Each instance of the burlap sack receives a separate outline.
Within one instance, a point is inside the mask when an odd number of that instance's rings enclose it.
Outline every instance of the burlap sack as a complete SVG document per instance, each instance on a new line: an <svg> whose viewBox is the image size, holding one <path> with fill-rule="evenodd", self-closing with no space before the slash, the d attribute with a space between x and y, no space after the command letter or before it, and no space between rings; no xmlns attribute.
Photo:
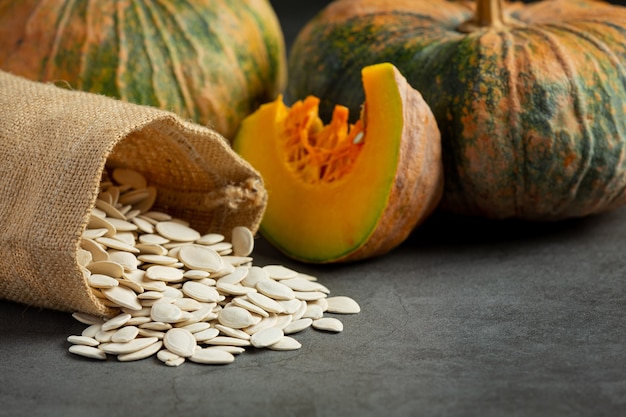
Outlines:
<svg viewBox="0 0 626 417"><path fill-rule="evenodd" d="M210 129L187 122L169 112L131 104L97 95L67 90L0 72L0 297L34 306L65 311L79 311L108 316L116 312L101 304L91 293L75 259L80 239L97 196L99 182L105 165L129 167L142 172L159 191L155 208L186 220L201 233L212 231L228 234L235 225L245 225L256 232L266 204L266 193L259 173L234 153L224 138Z"/></svg>

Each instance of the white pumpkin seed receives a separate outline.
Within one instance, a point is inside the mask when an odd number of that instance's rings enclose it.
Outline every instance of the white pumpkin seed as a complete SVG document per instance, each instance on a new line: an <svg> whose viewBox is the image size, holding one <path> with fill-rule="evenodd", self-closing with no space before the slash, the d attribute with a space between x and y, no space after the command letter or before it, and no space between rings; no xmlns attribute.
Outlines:
<svg viewBox="0 0 626 417"><path fill-rule="evenodd" d="M197 342L201 343L212 339L218 336L220 331L215 328L210 328L196 333L193 333L195 338L196 338Z"/></svg>
<svg viewBox="0 0 626 417"><path fill-rule="evenodd" d="M334 296L332 297L328 297L326 300L328 304L327 310L329 313L346 314L355 314L360 312L360 307L358 303L350 297L344 296Z"/></svg>
<svg viewBox="0 0 626 417"><path fill-rule="evenodd" d="M203 245L211 245L216 244L223 241L226 237L221 234L213 233L202 235L195 243Z"/></svg>
<svg viewBox="0 0 626 417"><path fill-rule="evenodd" d="M114 238L105 237L95 238L96 242L102 244L108 248L126 251L134 253L139 253L139 249L126 243Z"/></svg>
<svg viewBox="0 0 626 417"><path fill-rule="evenodd" d="M99 349L95 347L83 345L71 345L68 350L72 353L81 356L93 359L106 360L107 358L106 353Z"/></svg>
<svg viewBox="0 0 626 417"><path fill-rule="evenodd" d="M219 254L211 248L205 246L194 244L186 245L180 248L178 252L178 258L187 268L211 272L216 272L221 270L224 264Z"/></svg>
<svg viewBox="0 0 626 417"><path fill-rule="evenodd" d="M237 256L246 256L250 255L253 251L254 247L254 236L252 232L247 227L243 226L239 226L232 229L232 237L233 253Z"/></svg>
<svg viewBox="0 0 626 417"><path fill-rule="evenodd" d="M160 302L153 305L150 310L150 316L154 322L173 323L180 321L183 315L183 311L176 305L170 303L164 302Z"/></svg>
<svg viewBox="0 0 626 417"><path fill-rule="evenodd" d="M310 318L314 320L319 319L323 317L324 313L319 305L315 305L313 304L311 305L307 305L306 309L303 315L302 314L302 318Z"/></svg>
<svg viewBox="0 0 626 417"><path fill-rule="evenodd" d="M194 352L189 359L193 362L205 364L210 364L214 365L223 364L227 364L233 362L235 358L231 353L223 350L211 349L206 348L204 349L199 349Z"/></svg>
<svg viewBox="0 0 626 417"><path fill-rule="evenodd" d="M170 242L170 240L160 235L156 234L143 234L139 236L139 242L150 245L162 245L166 244Z"/></svg>
<svg viewBox="0 0 626 417"><path fill-rule="evenodd" d="M298 274L297 272L287 267L280 265L267 265L263 267L271 279L272 278L278 280L288 279L295 278Z"/></svg>
<svg viewBox="0 0 626 417"><path fill-rule="evenodd" d="M156 231L162 236L172 241L185 242L192 242L196 240L200 239L201 235L197 231L182 223L175 221L163 221L156 224L155 227Z"/></svg>
<svg viewBox="0 0 626 417"><path fill-rule="evenodd" d="M209 349L222 350L230 353L234 355L237 355L242 353L246 351L244 347L231 346L223 345L216 345L214 346L210 346L204 349Z"/></svg>
<svg viewBox="0 0 626 417"><path fill-rule="evenodd" d="M302 345L295 339L289 336L285 336L276 343L266 347L272 350L287 351L300 349Z"/></svg>
<svg viewBox="0 0 626 417"><path fill-rule="evenodd" d="M255 313L263 317L268 317L269 313L262 308L248 301L242 297L236 297L231 301L236 305L246 309L253 313Z"/></svg>
<svg viewBox="0 0 626 417"><path fill-rule="evenodd" d="M182 357L188 357L192 356L197 345L196 340L192 333L187 330L180 328L172 328L166 332L163 341L165 347L170 351Z"/></svg>
<svg viewBox="0 0 626 417"><path fill-rule="evenodd" d="M271 327L259 331L255 333L250 337L250 341L251 345L257 348L263 348L275 344L281 340L284 336L283 330L275 327Z"/></svg>
<svg viewBox="0 0 626 417"><path fill-rule="evenodd" d="M158 340L158 341L144 348L137 351L126 354L121 354L117 356L117 360L124 362L141 360L150 357L156 353L162 348L163 344L162 340Z"/></svg>
<svg viewBox="0 0 626 417"><path fill-rule="evenodd" d="M147 329L139 328L138 331L138 335L144 337L156 337L160 340L164 338L165 333L161 331Z"/></svg>
<svg viewBox="0 0 626 417"><path fill-rule="evenodd" d="M216 289L222 293L230 295L237 296L245 295L250 292L256 292L257 290L253 288L246 287L238 284L225 283L218 281L216 284Z"/></svg>
<svg viewBox="0 0 626 417"><path fill-rule="evenodd" d="M142 306L137 298L137 294L129 288L120 285L115 287L102 289L102 293L104 294L106 298L110 300L120 307L125 307L131 310L141 310Z"/></svg>
<svg viewBox="0 0 626 417"><path fill-rule="evenodd" d="M111 288L119 285L119 283L116 279L106 275L98 274L90 274L87 280L90 286L96 288Z"/></svg>
<svg viewBox="0 0 626 417"><path fill-rule="evenodd" d="M313 319L312 327L316 329L321 330L333 332L339 332L343 331L343 325L341 321L335 318L329 317L326 317L314 320Z"/></svg>
<svg viewBox="0 0 626 417"><path fill-rule="evenodd" d="M136 326L125 326L119 329L112 335L111 342L128 342L134 339L138 336L139 330Z"/></svg>
<svg viewBox="0 0 626 417"><path fill-rule="evenodd" d="M134 339L128 342L118 343L113 342L107 343L103 343L98 347L106 353L118 355L122 354L126 354L138 351L147 347L158 341L157 337L149 337L143 338L144 337Z"/></svg>
<svg viewBox="0 0 626 417"><path fill-rule="evenodd" d="M304 330L312 325L313 320L309 318L306 318L293 321L283 329L285 335L297 333Z"/></svg>
<svg viewBox="0 0 626 417"><path fill-rule="evenodd" d="M358 304L348 297L328 297L329 289L318 282L317 278L280 265L253 266L251 254L254 248L254 237L250 229L244 226L233 228L230 243L219 233L209 233L202 235L191 227L189 222L152 209L158 191L140 173L128 168L117 168L111 182L105 173L97 201L82 236L76 260L93 294L103 305L119 308L123 313L106 319L75 312L74 317L88 326L80 335L69 336L70 350L74 354L106 360L108 354L116 355L119 361L139 360L155 355L167 366L180 366L187 358L197 363L216 364L230 363L249 346L279 350L293 350L302 347L298 341L286 335L299 332L311 326L319 330L338 332L343 330L343 324L338 319L323 317L325 311L343 314L353 314L360 311ZM199 343L209 346L202 348Z"/></svg>
<svg viewBox="0 0 626 417"><path fill-rule="evenodd" d="M247 299L254 304L262 308L268 312L278 313L282 313L285 311L284 307L275 300L263 294L251 292L246 295Z"/></svg>
<svg viewBox="0 0 626 417"><path fill-rule="evenodd" d="M152 322L145 323L138 326L141 329L153 330L158 331L165 331L169 330L173 327L172 324L158 321L150 321Z"/></svg>
<svg viewBox="0 0 626 417"><path fill-rule="evenodd" d="M125 325L132 318L131 314L127 313L122 313L102 323L101 328L102 331L107 331L120 328Z"/></svg>
<svg viewBox="0 0 626 417"><path fill-rule="evenodd" d="M235 306L223 308L218 314L218 320L220 324L230 327L234 329L241 329L249 326L253 324L253 319L250 312L243 308Z"/></svg>
<svg viewBox="0 0 626 417"><path fill-rule="evenodd" d="M242 285L247 286L252 288L256 288L257 282L264 279L270 279L268 273L262 268L257 266L253 266L248 268L248 272L244 279L241 282Z"/></svg>
<svg viewBox="0 0 626 417"><path fill-rule="evenodd" d="M176 258L164 255L146 254L142 254L138 256L137 255L137 259L143 262L149 263L166 266L169 266L178 262L178 259Z"/></svg>
<svg viewBox="0 0 626 417"><path fill-rule="evenodd" d="M271 280L262 280L256 283L256 289L261 293L275 300L291 300L296 298L293 290L277 281Z"/></svg>
<svg viewBox="0 0 626 417"><path fill-rule="evenodd" d="M182 289L183 293L188 296L198 301L203 302L216 302L219 298L219 294L216 289L195 281L188 281L183 284Z"/></svg>
<svg viewBox="0 0 626 417"><path fill-rule="evenodd" d="M237 338L226 336L218 336L204 342L205 344L216 345L237 346L241 347L250 346L249 340Z"/></svg>
<svg viewBox="0 0 626 417"><path fill-rule="evenodd" d="M216 329L222 334L226 336L233 337L241 339L248 340L250 339L250 335L247 333L243 331L238 329L234 329L230 327L219 324L215 324L215 329Z"/></svg>
<svg viewBox="0 0 626 417"><path fill-rule="evenodd" d="M100 331L102 326L101 324L93 324L91 325L90 325L81 332L81 335L86 337L93 338L94 338L98 331Z"/></svg>
<svg viewBox="0 0 626 417"><path fill-rule="evenodd" d="M183 326L175 326L186 330L193 334L209 329L211 326L209 323L205 322L196 322L198 323L187 324Z"/></svg>
<svg viewBox="0 0 626 417"><path fill-rule="evenodd" d="M81 335L72 335L67 338L67 342L77 345L93 346L91 347L97 346L101 343L100 342L94 338Z"/></svg>

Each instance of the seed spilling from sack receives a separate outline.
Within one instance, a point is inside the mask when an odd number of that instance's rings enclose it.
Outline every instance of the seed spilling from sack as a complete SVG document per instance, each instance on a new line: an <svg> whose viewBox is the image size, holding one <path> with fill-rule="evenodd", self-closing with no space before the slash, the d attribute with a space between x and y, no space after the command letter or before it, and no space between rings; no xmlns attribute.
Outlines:
<svg viewBox="0 0 626 417"><path fill-rule="evenodd" d="M253 266L254 235L245 225L234 228L230 237L215 233L202 235L186 222L152 209L156 196L156 188L149 186L141 173L127 169L116 169L103 177L97 202L82 238L78 260L93 293L104 305L120 308L121 314L111 318L102 318L75 312L74 318L89 326L80 334L68 337L71 353L94 359L107 359L108 355L116 355L119 361L140 360L154 355L168 366L179 366L187 360L204 364L225 364L234 361L234 356L248 349L296 350L302 345L291 336L310 327L327 332L341 332L344 325L336 318L325 318L323 313L354 314L360 311L359 305L348 296L329 297L330 291L314 277L280 265Z"/></svg>

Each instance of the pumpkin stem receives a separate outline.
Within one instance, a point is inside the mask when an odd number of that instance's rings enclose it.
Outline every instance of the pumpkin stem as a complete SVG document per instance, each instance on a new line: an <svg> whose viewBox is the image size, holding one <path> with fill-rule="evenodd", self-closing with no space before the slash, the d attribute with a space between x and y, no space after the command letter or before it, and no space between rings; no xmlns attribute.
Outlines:
<svg viewBox="0 0 626 417"><path fill-rule="evenodd" d="M502 10L502 0L476 0L476 9L473 18L461 24L458 28L459 31L467 33L473 32L486 27L492 27L496 28L504 26L505 20Z"/></svg>

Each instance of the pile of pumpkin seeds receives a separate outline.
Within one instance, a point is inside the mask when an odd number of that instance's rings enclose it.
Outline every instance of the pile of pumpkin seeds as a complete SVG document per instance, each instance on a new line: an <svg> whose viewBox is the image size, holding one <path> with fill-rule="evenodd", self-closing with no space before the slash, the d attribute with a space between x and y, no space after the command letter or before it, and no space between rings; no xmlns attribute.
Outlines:
<svg viewBox="0 0 626 417"><path fill-rule="evenodd" d="M314 277L281 265L253 266L251 256L254 246L254 236L246 226L235 227L230 237L215 233L202 235L186 222L152 209L156 196L156 189L148 184L145 177L134 170L119 168L103 174L98 199L82 237L78 261L94 295L104 304L119 309L119 315L105 318L74 312L73 317L87 325L80 335L68 336L69 352L89 358L104 360L115 355L119 361L141 360L154 355L167 366L179 366L187 360L205 364L226 364L234 361L236 355L249 349L294 350L302 347L294 335L310 327L327 332L341 332L344 324L335 317L325 317L325 313L354 314L360 311L358 303L346 296L329 296L330 291Z"/></svg>

